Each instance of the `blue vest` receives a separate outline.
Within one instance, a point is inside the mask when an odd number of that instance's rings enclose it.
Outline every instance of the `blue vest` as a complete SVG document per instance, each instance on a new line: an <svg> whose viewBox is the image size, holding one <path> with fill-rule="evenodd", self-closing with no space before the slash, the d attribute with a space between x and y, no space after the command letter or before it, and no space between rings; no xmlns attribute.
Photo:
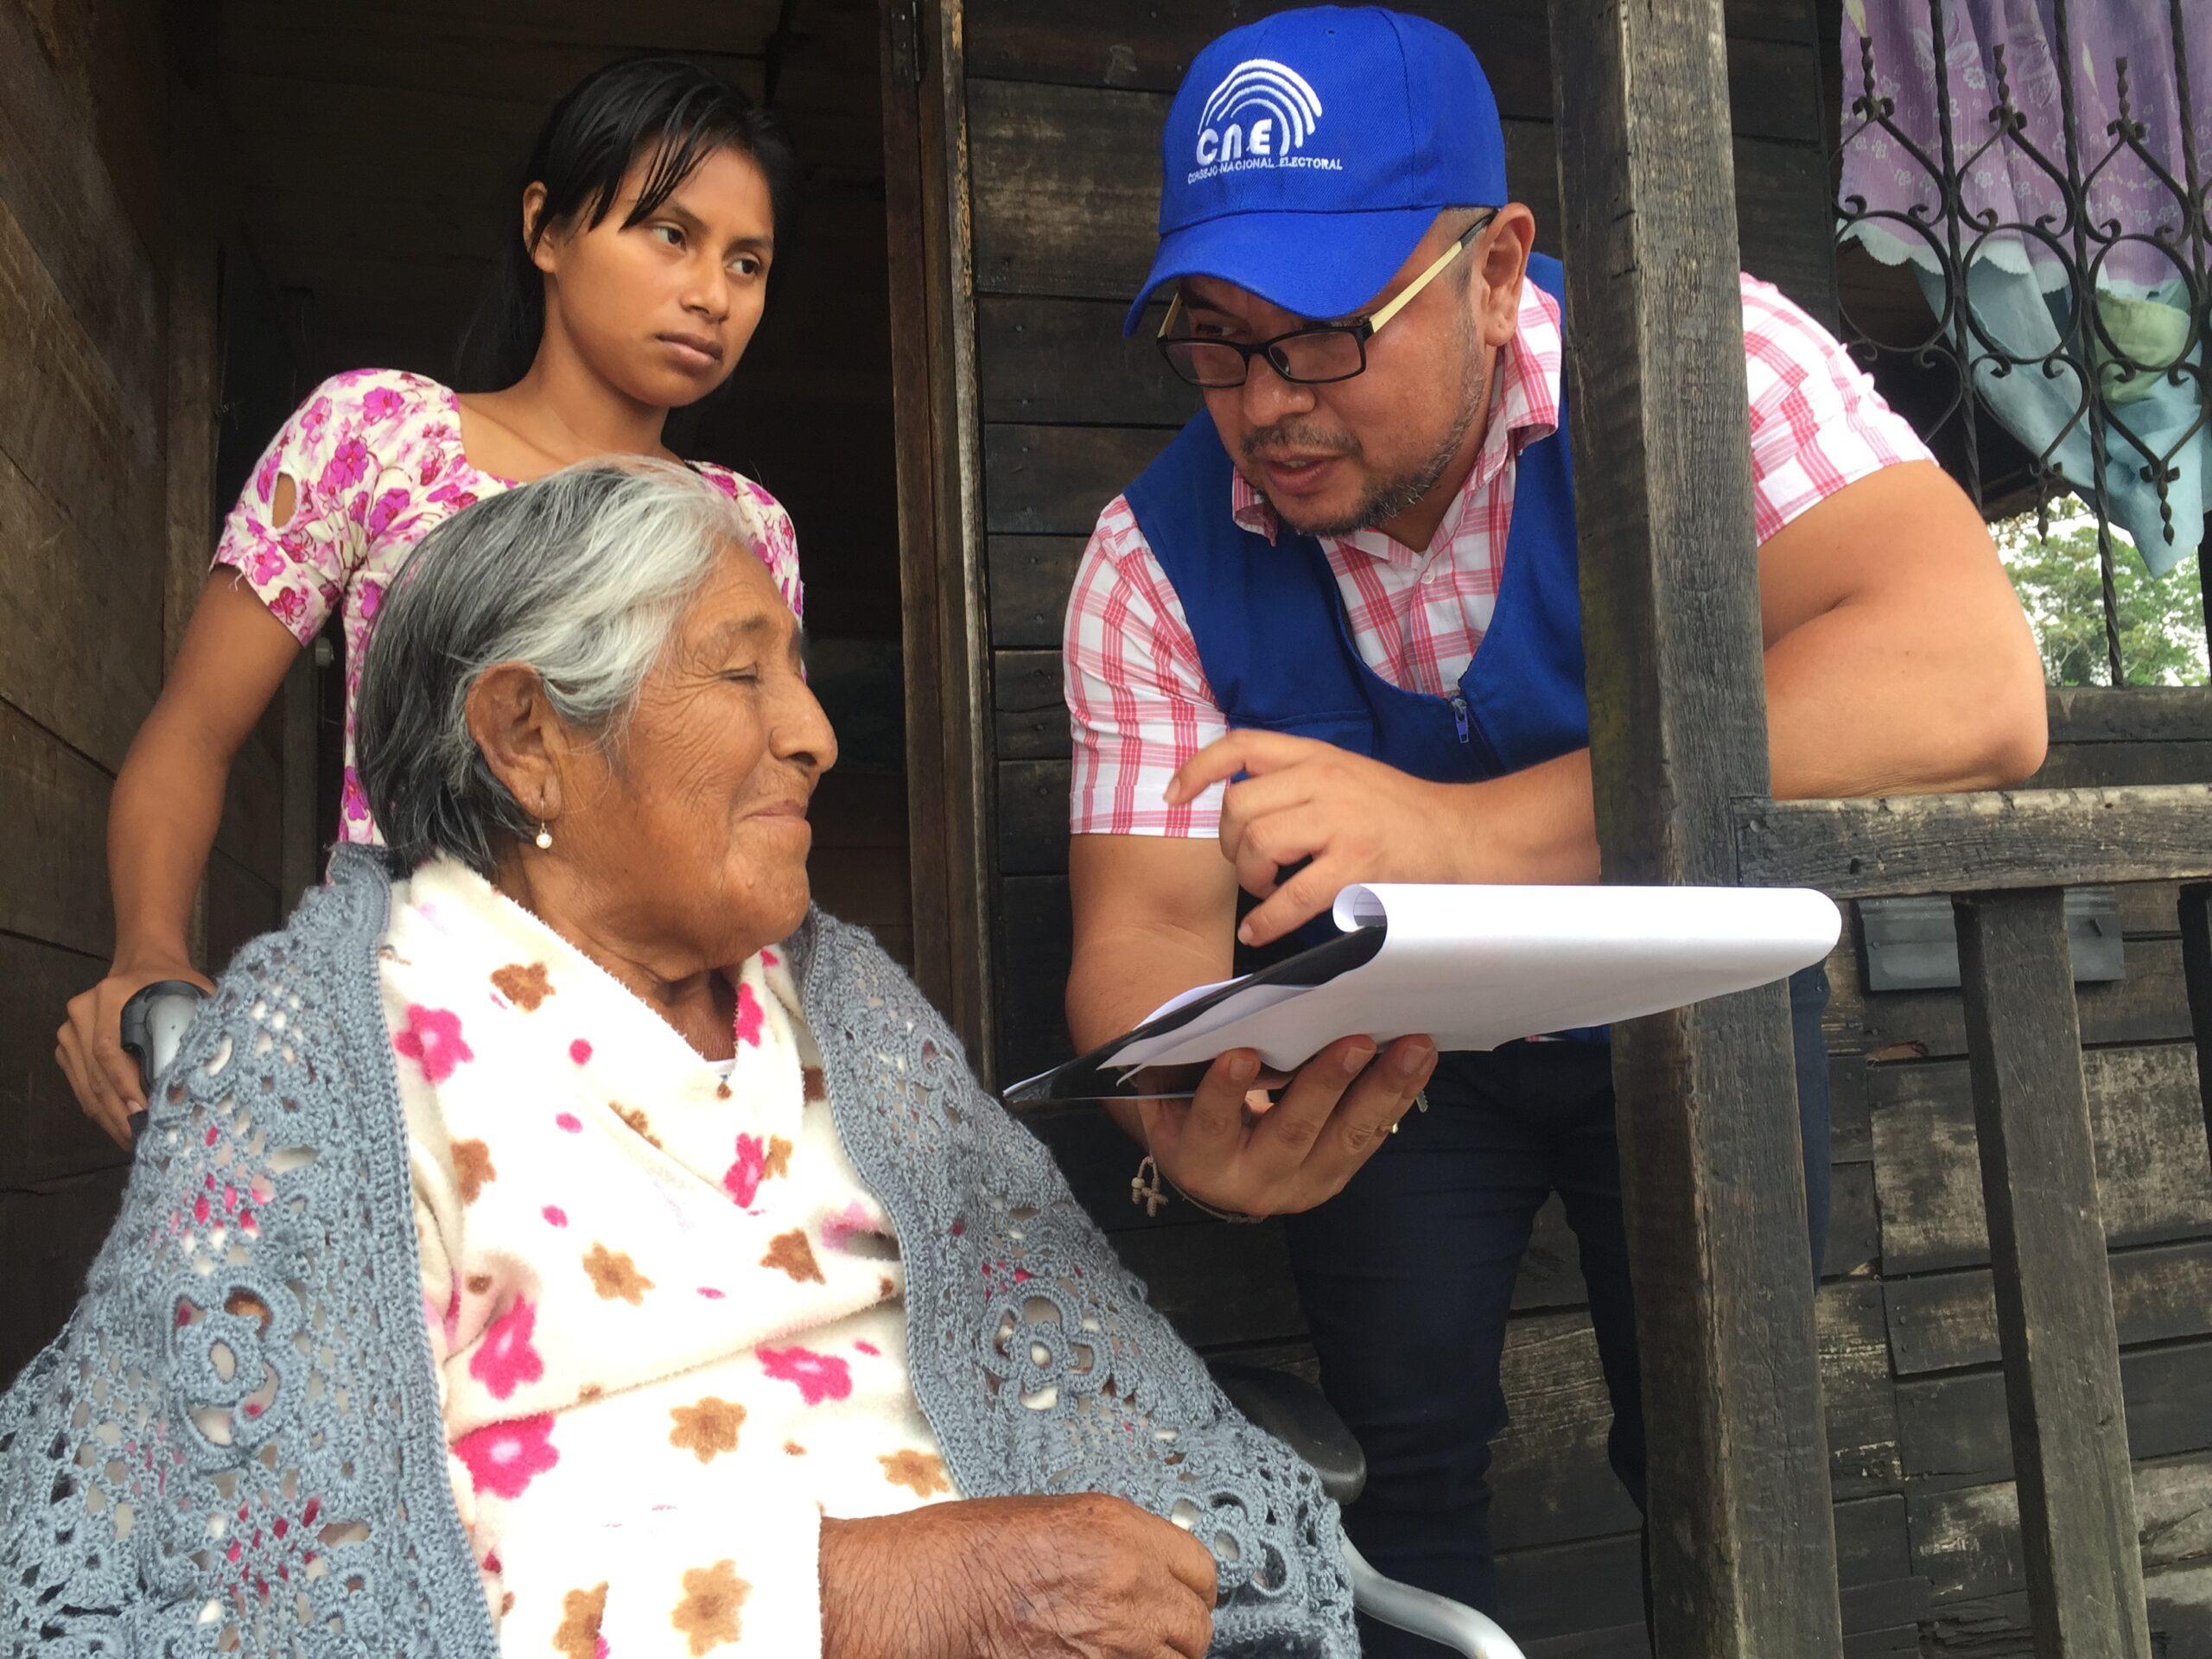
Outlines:
<svg viewBox="0 0 2212 1659"><path fill-rule="evenodd" d="M1433 782L1479 782L1589 746L1571 462L1563 386L1558 429L1520 450L1503 572L1490 626L1450 697L1407 691L1376 675L1357 652L1334 575L1317 538L1283 531L1274 543L1236 524L1230 511L1232 465L1207 413L1196 416L1125 493L1139 526L1183 605L1209 685L1231 728L1262 728L1324 741ZM1527 275L1563 307L1563 271L1557 259L1531 254ZM1283 950L1307 948L1337 936L1326 912L1283 941ZM1560 1033L1581 1041L1604 1040L1605 1027ZM1240 969L1255 958L1239 949Z"/></svg>
<svg viewBox="0 0 2212 1659"><path fill-rule="evenodd" d="M1563 402L1559 430L1523 448L1517 457L1514 505L1501 583L1490 626L1452 696L1435 696L1401 689L1368 668L1353 641L1334 574L1317 538L1284 531L1274 543L1236 524L1230 511L1232 465L1208 415L1201 411L1125 493L1136 521L1184 607L1208 683L1231 728L1260 728L1319 739L1434 782L1475 781L1499 776L1588 746L1588 730L1571 464ZM1528 276L1556 299L1562 294L1560 263L1532 254Z"/></svg>

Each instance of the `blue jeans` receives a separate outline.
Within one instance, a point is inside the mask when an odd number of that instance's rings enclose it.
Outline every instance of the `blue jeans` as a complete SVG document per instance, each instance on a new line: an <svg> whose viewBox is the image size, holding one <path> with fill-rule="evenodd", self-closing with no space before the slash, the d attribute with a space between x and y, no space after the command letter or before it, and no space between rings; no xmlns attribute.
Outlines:
<svg viewBox="0 0 2212 1659"><path fill-rule="evenodd" d="M1509 1421L1498 1368L1515 1281L1536 1212L1555 1191L1576 1236L1602 1368L1615 1414L1608 1446L1611 1465L1640 1510L1644 1504L1644 1433L1608 1045L1548 1041L1444 1057L1428 1089L1431 1110L1413 1115L1337 1198L1289 1222L1291 1257L1329 1398L1363 1446L1369 1467L1364 1493L1345 1513L1346 1529L1363 1554L1384 1573L1494 1612L1496 1585L1489 1530L1491 1442ZM1830 1197L1827 1065L1819 1022L1828 994L1825 972L1817 967L1792 978L1791 995L1812 1255L1815 1273L1825 1243ZM1445 1649L1362 1620L1369 1659L1442 1655Z"/></svg>

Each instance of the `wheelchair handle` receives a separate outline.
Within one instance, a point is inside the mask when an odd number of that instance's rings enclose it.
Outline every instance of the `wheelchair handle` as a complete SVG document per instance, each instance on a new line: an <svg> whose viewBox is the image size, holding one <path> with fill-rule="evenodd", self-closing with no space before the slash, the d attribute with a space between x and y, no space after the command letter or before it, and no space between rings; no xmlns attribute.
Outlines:
<svg viewBox="0 0 2212 1659"><path fill-rule="evenodd" d="M162 980L143 986L125 1002L120 1014L120 1045L136 1060L142 1085L150 1102L155 1079L170 1067L185 1033L208 995L200 987L182 980ZM143 1113L134 1118L134 1126L143 1123Z"/></svg>

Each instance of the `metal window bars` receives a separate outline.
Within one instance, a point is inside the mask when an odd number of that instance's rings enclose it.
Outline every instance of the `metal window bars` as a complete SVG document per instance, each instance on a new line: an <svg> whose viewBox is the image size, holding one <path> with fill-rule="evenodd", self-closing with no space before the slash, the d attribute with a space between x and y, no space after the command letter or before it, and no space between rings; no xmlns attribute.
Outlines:
<svg viewBox="0 0 2212 1659"><path fill-rule="evenodd" d="M2208 164L2196 141L2184 9L2204 0L2170 0L2171 64L2112 60L2113 118L2085 132L2078 74L2100 68L2077 36L2067 0L2047 0L2063 153L2051 156L2032 138L2004 41L1991 43L1986 68L1950 49L1955 7L1943 0L1853 0L1857 21L1871 8L1926 7L1928 32L1907 63L1878 63L1872 35L1862 29L1858 64L1841 66L1856 94L1840 120L1836 249L1878 227L1909 246L1934 323L1918 338L1881 340L1843 304L1844 335L1855 357L1877 372L1883 361L1952 378L1948 394L1917 415L1924 437L1947 436L1951 462L1978 505L1989 506L1984 467L1990 412L1974 385L2032 373L2078 394L2050 437L2026 452L2027 487L2044 535L2051 498L2076 490L2094 514L2109 671L2113 686L2126 683L2113 570L2113 515L2101 481L2126 465L2155 493L2164 533L2171 543L2177 460L2211 422L2212 232L2208 232ZM2136 341L2117 336L2095 293L2115 256L2141 263L2143 250L2169 264L2188 319L2183 344L2153 361L2135 354ZM2005 244L2025 252L2046 283L2056 276L2056 344L2024 353L2001 339L1968 296L1975 263ZM2145 440L2116 395L2146 377L2195 390L2195 418L2164 443ZM2030 217L1969 200L1974 170L1993 162L2033 181L2045 207ZM1853 146L1872 144L1899 181L1913 172L1910 202L1872 204L1866 194L1847 190ZM2158 154L2138 113L2136 93L2171 73L2180 155ZM1881 78L1925 74L1936 121L1934 144L1908 130ZM2121 168L2157 192L2156 207L2128 226L2095 199ZM2086 429L2090 466L2069 469L2057 453ZM2212 580L2206 581L2207 628L2212 629ZM2212 569L2212 535L2199 559Z"/></svg>

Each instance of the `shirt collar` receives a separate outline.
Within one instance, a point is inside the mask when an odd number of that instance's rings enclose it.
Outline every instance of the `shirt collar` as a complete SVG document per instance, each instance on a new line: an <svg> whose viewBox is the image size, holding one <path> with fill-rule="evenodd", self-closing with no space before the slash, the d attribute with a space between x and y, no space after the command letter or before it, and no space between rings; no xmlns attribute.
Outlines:
<svg viewBox="0 0 2212 1659"><path fill-rule="evenodd" d="M1438 530L1438 542L1448 542L1506 467L1528 444L1556 432L1560 416L1562 343L1559 304L1524 273L1514 337L1500 356L1501 370L1492 387L1493 410L1482 448L1452 512L1447 512ZM1231 511L1239 526L1274 543L1281 530L1275 513L1240 471L1231 468ZM1378 531L1362 531L1338 539L1338 544L1387 559L1419 562L1433 550L1409 550Z"/></svg>

